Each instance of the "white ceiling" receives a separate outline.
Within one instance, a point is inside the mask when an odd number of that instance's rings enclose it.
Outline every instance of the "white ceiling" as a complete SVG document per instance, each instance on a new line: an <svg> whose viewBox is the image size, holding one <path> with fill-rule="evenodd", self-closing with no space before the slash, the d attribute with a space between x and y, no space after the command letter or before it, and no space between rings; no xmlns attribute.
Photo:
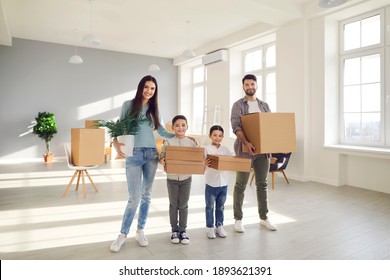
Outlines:
<svg viewBox="0 0 390 280"><path fill-rule="evenodd" d="M224 39L265 24L274 26L278 26L303 17L309 5L317 7L318 0L168 0L68 0L0 0L0 45L12 45L12 38L19 38L102 49L171 58L179 57L188 46L187 25L186 21L190 21L189 28L189 45L193 50L207 45L222 48L214 42L220 42ZM100 38L102 44L98 46L92 46L82 42L83 36L90 32L91 20L91 3L92 5L92 32Z"/></svg>

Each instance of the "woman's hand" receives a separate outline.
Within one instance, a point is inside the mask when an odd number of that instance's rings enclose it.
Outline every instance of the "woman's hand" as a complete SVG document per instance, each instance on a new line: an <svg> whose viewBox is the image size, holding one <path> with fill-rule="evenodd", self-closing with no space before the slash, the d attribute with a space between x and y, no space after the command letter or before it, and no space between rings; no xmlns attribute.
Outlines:
<svg viewBox="0 0 390 280"><path fill-rule="evenodd" d="M120 144L116 138L114 138L113 143L114 148L116 151L118 155L118 156L126 158L125 157L127 156L121 151L120 146L125 146L125 144L121 143Z"/></svg>

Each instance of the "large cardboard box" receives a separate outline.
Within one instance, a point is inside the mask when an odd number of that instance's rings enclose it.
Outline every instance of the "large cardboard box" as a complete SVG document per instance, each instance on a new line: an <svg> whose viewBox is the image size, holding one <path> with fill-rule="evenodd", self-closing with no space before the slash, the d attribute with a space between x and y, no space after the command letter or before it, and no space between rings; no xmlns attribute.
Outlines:
<svg viewBox="0 0 390 280"><path fill-rule="evenodd" d="M198 147L192 147L172 146L166 146L165 152L166 152L165 158L171 160L183 160L200 161L204 162L204 148Z"/></svg>
<svg viewBox="0 0 390 280"><path fill-rule="evenodd" d="M211 161L211 166L209 167L219 170L229 171L233 171L250 172L251 166L251 159L236 157L238 156L217 155L207 155L207 156Z"/></svg>
<svg viewBox="0 0 390 280"><path fill-rule="evenodd" d="M101 129L75 128L71 128L71 149L73 164L77 166L83 166L104 164L105 160L105 130Z"/></svg>
<svg viewBox="0 0 390 280"><path fill-rule="evenodd" d="M177 174L204 174L205 168L204 161L179 160L167 159L166 160L166 173Z"/></svg>
<svg viewBox="0 0 390 280"><path fill-rule="evenodd" d="M241 120L244 132L247 138L256 148L255 153L257 154L272 153L280 153L295 152L296 148L295 113L253 113L251 114L241 116ZM243 150L246 151L246 148L243 144Z"/></svg>

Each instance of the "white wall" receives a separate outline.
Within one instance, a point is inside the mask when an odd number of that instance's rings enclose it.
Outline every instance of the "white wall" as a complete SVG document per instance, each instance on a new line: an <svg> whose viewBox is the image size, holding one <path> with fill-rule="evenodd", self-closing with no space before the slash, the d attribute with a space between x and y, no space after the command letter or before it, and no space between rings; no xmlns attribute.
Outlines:
<svg viewBox="0 0 390 280"><path fill-rule="evenodd" d="M1 134L0 161L23 160L38 158L42 159L42 155L45 151L44 141L29 132L29 126L39 111L48 111L55 114L59 131L52 140L52 152L57 156L64 156L61 143L70 141L70 127L84 127L84 119L110 119L118 117L123 101L133 97L140 78L150 73L157 78L159 89L159 101L160 111L164 121L169 120L177 113L177 67L172 65L173 59L156 58L139 55L86 48L79 48L78 52L85 62L79 65L69 64L68 59L74 52L74 47L64 45L18 39L13 39L13 46L0 46L0 128ZM154 62L158 63L162 71L149 73L148 66Z"/></svg>
<svg viewBox="0 0 390 280"><path fill-rule="evenodd" d="M338 19L331 16L325 17L321 15L292 22L278 28L276 32L277 78L277 112L295 112L296 116L297 140L297 152L293 154L287 171L288 177L303 181L315 181L337 186L348 185L382 192L390 193L390 152L381 150L363 151L357 148L353 149L334 145L338 143L338 114L339 104L337 42L337 33ZM238 51L230 50L230 63L220 63L208 67L208 85L214 94L209 95L208 102L212 104L218 101L226 107L228 103L231 109L231 102L239 98L236 94L243 94L240 82L242 77L238 70L241 66L237 62L240 56ZM356 6L344 10L344 16L352 11L355 15L375 8L368 1L360 8ZM230 100L216 99L217 93L224 98L224 90L230 90ZM223 120L222 125L230 127L230 121L227 116L223 114L227 119Z"/></svg>

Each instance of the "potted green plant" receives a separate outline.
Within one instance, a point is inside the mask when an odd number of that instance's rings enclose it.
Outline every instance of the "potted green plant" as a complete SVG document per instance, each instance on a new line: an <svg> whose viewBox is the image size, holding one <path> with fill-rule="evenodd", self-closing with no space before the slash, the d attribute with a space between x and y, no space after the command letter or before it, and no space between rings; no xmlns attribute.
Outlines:
<svg viewBox="0 0 390 280"><path fill-rule="evenodd" d="M54 114L49 112L39 112L36 118L35 119L36 123L33 127L33 133L45 141L46 151L47 152L43 155L45 163L46 162L50 162L53 156L51 152L51 150L50 143L52 139L57 132L57 126Z"/></svg>
<svg viewBox="0 0 390 280"><path fill-rule="evenodd" d="M140 126L140 122L147 120L141 115L139 116L131 115L125 119L121 120L115 120L117 121L112 120L108 121L100 120L97 121L96 126L103 127L107 128L107 132L111 138L117 138L118 142L125 144L121 148L122 152L127 156L133 156L134 139L134 135L138 133Z"/></svg>

